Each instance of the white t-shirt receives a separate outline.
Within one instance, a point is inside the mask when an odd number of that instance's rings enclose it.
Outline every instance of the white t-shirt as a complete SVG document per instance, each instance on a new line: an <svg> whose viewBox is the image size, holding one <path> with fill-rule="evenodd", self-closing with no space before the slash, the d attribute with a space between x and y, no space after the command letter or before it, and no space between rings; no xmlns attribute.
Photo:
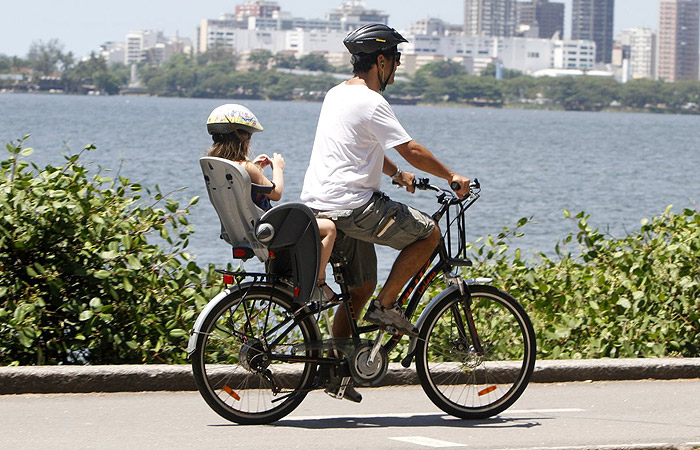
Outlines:
<svg viewBox="0 0 700 450"><path fill-rule="evenodd" d="M410 141L410 137L398 121L390 106L383 96L363 85L351 85L343 83L329 90L323 102L310 161L305 177L300 200L312 208L325 211L357 208L365 204L380 187L385 150Z"/></svg>

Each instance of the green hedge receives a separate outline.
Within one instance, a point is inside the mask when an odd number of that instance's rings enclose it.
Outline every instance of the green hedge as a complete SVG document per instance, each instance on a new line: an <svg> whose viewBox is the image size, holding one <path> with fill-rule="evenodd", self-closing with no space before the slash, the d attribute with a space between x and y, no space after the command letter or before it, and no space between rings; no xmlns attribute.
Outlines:
<svg viewBox="0 0 700 450"><path fill-rule="evenodd" d="M185 363L185 346L197 312L221 286L214 283L213 267L200 268L185 251L192 230L186 218L195 198L184 209L156 188L152 191L124 177L106 178L101 172L91 176L78 155L66 156L63 166L38 168L20 158L31 155L23 140L7 145L8 157L0 163L0 364L64 364ZM494 276L494 284L518 298L529 312L537 333L539 359L660 356L700 357L700 212L688 209L674 215L669 208L662 215L642 222L641 229L616 240L589 226L589 217L583 213L568 218L577 222L578 232L569 235L558 244L553 258L541 253L527 261L514 245L529 219L521 219L515 228L475 241L470 247L476 263L465 276ZM434 295L442 286L433 286Z"/></svg>
<svg viewBox="0 0 700 450"><path fill-rule="evenodd" d="M547 359L567 358L700 356L700 212L688 209L679 214L672 214L670 206L663 214L650 220L643 219L640 230L620 238L607 236L589 224L589 217L582 212L573 217L565 211L566 217L577 222L578 232L571 234L558 244L554 259L540 253L533 261L525 261L519 249L511 250L512 239L522 235L522 228L529 219L521 219L514 230L505 229L499 235L482 240L471 246L478 260L473 270L473 274L492 274L496 279L495 284L520 300L529 312L537 333L539 357ZM578 245L573 253L565 249L573 243Z"/></svg>
<svg viewBox="0 0 700 450"><path fill-rule="evenodd" d="M39 168L20 159L31 154L33 149L22 147L26 138L8 146L9 157L0 164L0 311L0 364L60 364L185 362L186 334L192 325L196 306L203 304L210 293L208 286L212 270L199 268L184 250L193 231L186 218L189 207L182 210L176 201L164 197L157 188L152 192L124 177L108 178L99 173L90 177L79 155L65 156L64 166Z"/></svg>

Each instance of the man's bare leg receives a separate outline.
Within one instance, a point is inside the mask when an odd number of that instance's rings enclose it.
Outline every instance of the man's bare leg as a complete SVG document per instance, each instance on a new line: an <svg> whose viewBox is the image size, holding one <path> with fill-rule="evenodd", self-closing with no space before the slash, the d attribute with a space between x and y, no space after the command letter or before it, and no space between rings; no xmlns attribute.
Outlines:
<svg viewBox="0 0 700 450"><path fill-rule="evenodd" d="M393 265L389 276L385 284L377 296L377 300L385 307L390 307L395 302L399 295L401 290L411 277L413 277L417 272L425 263L438 245L441 234L439 228L436 226L428 237L422 240L413 243L402 250Z"/></svg>
<svg viewBox="0 0 700 450"><path fill-rule="evenodd" d="M360 313L376 288L376 282L368 281L358 288L350 289L351 301L356 315ZM350 337L350 330L345 305L339 305L336 310L333 322L333 335L335 338Z"/></svg>

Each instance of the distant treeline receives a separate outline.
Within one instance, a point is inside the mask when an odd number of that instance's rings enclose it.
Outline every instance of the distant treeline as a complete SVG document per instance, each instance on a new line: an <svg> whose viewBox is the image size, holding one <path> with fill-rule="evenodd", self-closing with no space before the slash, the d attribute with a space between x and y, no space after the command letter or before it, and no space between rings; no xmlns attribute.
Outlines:
<svg viewBox="0 0 700 450"><path fill-rule="evenodd" d="M401 79L386 91L391 100L407 102L468 104L477 106L546 108L587 111L597 111L605 109L699 114L700 110L700 82L690 81L671 83L643 79L620 83L611 78L587 76L549 78L536 78L506 69L503 79L496 79L493 66L488 67L480 76L469 75L461 64L445 61L429 64L420 68L412 78L399 73ZM161 96L268 99L272 100L321 99L328 89L340 81L331 75L338 70L329 65L321 55L307 55L301 58L262 51L251 54L244 64L229 51L215 50L195 56L176 55L164 64L140 63L138 72L140 81L147 94ZM0 75L0 89L29 90L48 87L68 93L84 93L91 90L116 95L129 83L129 68L120 64L111 67L101 57L94 55L84 61L76 62L71 53L64 53L57 41L34 43L26 59L0 55L0 74L21 73L26 74L23 80ZM282 73L276 69L298 69L315 72L318 76Z"/></svg>

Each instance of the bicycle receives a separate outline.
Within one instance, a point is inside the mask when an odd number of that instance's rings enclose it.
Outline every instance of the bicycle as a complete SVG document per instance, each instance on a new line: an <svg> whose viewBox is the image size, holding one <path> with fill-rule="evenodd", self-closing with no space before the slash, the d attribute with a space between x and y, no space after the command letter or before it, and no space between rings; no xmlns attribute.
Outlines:
<svg viewBox="0 0 700 450"><path fill-rule="evenodd" d="M350 379L358 386L376 386L387 372L390 353L400 341L402 333L374 325L360 326L350 301L339 304L346 309L352 336L346 339L324 338L318 325L322 315L330 331L328 311L337 305L315 301L304 304L295 303L292 288L283 277L267 273L221 271L227 288L212 300L198 318L188 346L195 381L202 396L212 409L225 419L241 424L263 424L277 421L293 411L311 390L323 388L333 380L339 381L337 395L341 399ZM432 283L442 273L448 287L430 301L416 322L420 335L411 339L402 366L409 367L414 357L421 386L432 402L444 412L462 419L482 419L498 414L513 404L525 390L534 369L536 344L533 327L525 310L513 297L489 285L492 280L485 278L463 280L455 268L471 266L466 254L466 212L481 195L478 180L473 181L471 194L460 200L450 191L431 185L427 178L416 181L416 189L436 191L439 207L432 217L438 224L444 216L446 225L440 243L424 266L408 283L398 299L410 321L415 314L421 299ZM334 263L332 271L344 297L349 298L342 263ZM378 331L374 340L364 337Z"/></svg>

